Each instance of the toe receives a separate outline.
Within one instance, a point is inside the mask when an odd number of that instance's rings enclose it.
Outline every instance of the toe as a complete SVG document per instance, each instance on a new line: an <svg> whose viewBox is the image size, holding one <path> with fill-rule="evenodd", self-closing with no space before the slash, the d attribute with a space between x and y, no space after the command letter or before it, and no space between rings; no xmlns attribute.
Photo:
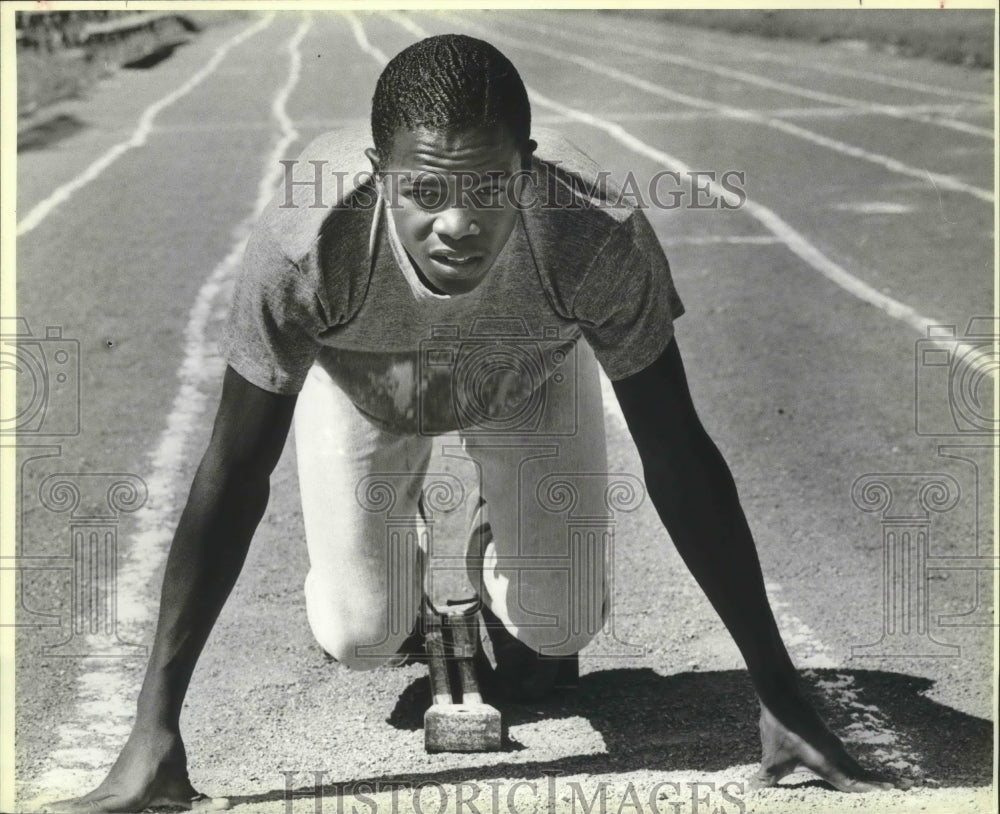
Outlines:
<svg viewBox="0 0 1000 814"><path fill-rule="evenodd" d="M886 775L864 769L859 766L854 771L848 772L835 768L825 771L815 771L817 775L840 791L850 793L863 793L875 791L887 791L904 787Z"/></svg>
<svg viewBox="0 0 1000 814"><path fill-rule="evenodd" d="M797 760L793 759L779 762L765 763L761 765L753 777L750 782L752 788L766 788L776 786L781 779L796 770L799 764Z"/></svg>
<svg viewBox="0 0 1000 814"><path fill-rule="evenodd" d="M827 779L838 791L849 793L864 793L882 790L891 790L895 787L892 783L876 782L861 779L845 778L835 779Z"/></svg>
<svg viewBox="0 0 1000 814"><path fill-rule="evenodd" d="M750 790L755 790L773 787L777 785L779 778L762 768L761 768L750 778L748 783Z"/></svg>

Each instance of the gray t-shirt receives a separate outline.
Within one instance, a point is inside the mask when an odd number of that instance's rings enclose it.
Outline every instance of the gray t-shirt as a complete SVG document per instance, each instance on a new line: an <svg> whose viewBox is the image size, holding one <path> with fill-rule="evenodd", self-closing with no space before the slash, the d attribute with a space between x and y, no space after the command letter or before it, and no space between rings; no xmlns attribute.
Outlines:
<svg viewBox="0 0 1000 814"><path fill-rule="evenodd" d="M296 184L280 191L259 220L249 240L222 346L227 362L247 380L271 393L297 394L314 362L322 366L365 416L389 431L439 433L468 427L471 420L484 429L511 427L541 388L576 386L567 349L583 335L612 381L640 371L658 358L673 336L673 320L684 313L665 256L643 212L619 201L619 187L599 177L599 167L561 137L543 129L532 134L540 145L532 162L534 180L522 193L523 206L515 228L485 280L467 295L435 295L420 283L395 237L391 211L376 191L363 150L371 143L367 131L348 129L325 134L308 146L292 168Z"/></svg>

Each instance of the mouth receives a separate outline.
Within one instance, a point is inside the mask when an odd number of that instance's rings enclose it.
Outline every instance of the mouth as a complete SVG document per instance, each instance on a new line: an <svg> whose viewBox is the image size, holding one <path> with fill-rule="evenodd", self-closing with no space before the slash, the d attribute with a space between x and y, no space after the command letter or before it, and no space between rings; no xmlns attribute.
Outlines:
<svg viewBox="0 0 1000 814"><path fill-rule="evenodd" d="M477 266L484 258L486 254L479 252L464 253L442 252L432 252L429 257L437 264L453 269L468 269Z"/></svg>

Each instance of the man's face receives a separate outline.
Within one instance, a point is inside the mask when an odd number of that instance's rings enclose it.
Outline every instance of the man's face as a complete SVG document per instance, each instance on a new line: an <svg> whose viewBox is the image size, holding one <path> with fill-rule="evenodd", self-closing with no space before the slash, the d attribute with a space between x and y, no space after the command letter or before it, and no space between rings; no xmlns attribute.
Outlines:
<svg viewBox="0 0 1000 814"><path fill-rule="evenodd" d="M449 133L432 130L399 131L395 134L391 155L384 161L371 150L367 154L384 175L382 182L400 241L414 264L433 287L446 294L463 294L480 285L507 241L518 219L514 187L521 169L521 154L504 127Z"/></svg>

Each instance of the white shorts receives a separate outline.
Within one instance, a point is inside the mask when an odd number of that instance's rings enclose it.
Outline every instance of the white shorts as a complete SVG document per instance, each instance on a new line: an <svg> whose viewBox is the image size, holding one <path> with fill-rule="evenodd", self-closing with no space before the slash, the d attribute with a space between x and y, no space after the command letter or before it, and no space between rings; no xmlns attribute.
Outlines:
<svg viewBox="0 0 1000 814"><path fill-rule="evenodd" d="M320 366L314 364L296 404L295 435L300 487L310 567L305 583L308 619L315 638L326 651L349 666L365 670L391 660L415 626L424 585L429 523L436 511L454 511L456 501L463 501L474 530L481 526L484 499L493 541L470 533L465 566L473 587L515 637L544 655L565 655L580 651L602 627L608 603L606 577L611 521L608 507L605 435L598 365L590 347L582 339L575 345L575 386L549 387L533 426L491 434L461 432L462 449L475 466L479 483L457 486L449 476L426 475L434 444L441 443L441 436L392 434L373 425L349 400Z"/></svg>

